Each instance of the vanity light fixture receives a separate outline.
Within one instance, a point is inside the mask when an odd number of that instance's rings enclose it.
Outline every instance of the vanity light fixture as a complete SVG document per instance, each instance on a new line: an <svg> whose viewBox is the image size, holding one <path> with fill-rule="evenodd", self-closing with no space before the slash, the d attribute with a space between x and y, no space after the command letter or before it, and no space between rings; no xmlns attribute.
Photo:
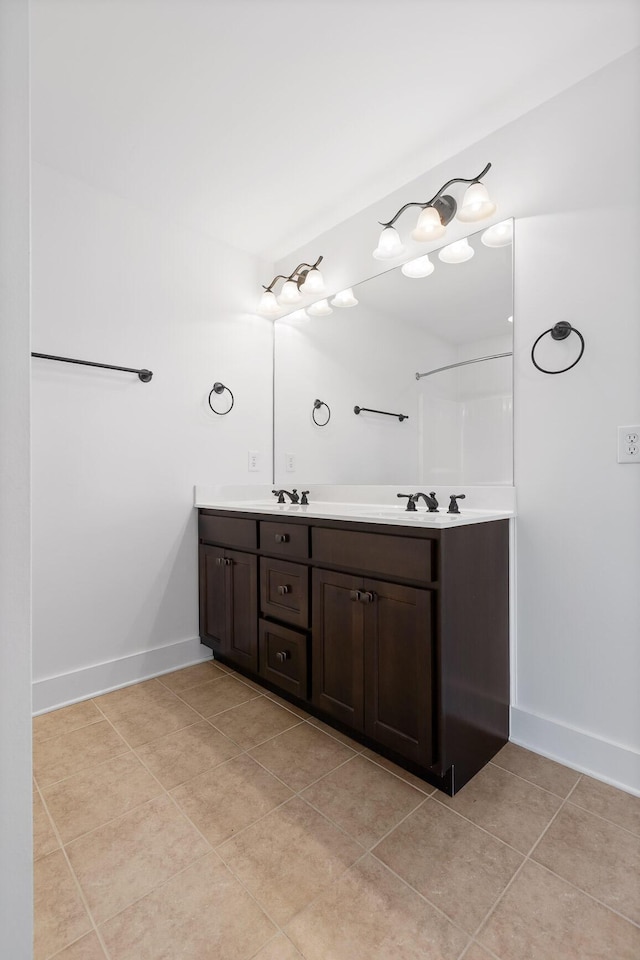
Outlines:
<svg viewBox="0 0 640 960"><path fill-rule="evenodd" d="M513 221L510 219L493 225L483 232L481 236L481 241L486 247L495 248L506 246L512 243L513 237Z"/></svg>
<svg viewBox="0 0 640 960"><path fill-rule="evenodd" d="M317 301L306 308L306 311L309 316L318 317L322 317L331 315L334 312L326 299L321 300Z"/></svg>
<svg viewBox="0 0 640 960"><path fill-rule="evenodd" d="M409 202L402 206L390 221L381 223L383 229L376 249L373 253L374 258L381 260L395 259L404 253L404 247L394 225L403 212L410 207L420 207L421 211L416 226L410 235L414 241L427 242L439 239L444 233L446 227L455 216L462 222L474 222L490 216L496 208L485 187L479 180L492 168L489 162L477 176L471 179L454 178L443 185L431 199L425 202ZM465 183L470 184L465 193L460 210L454 197L443 192L456 183Z"/></svg>
<svg viewBox="0 0 640 960"><path fill-rule="evenodd" d="M423 278L427 277L433 273L435 269L435 265L430 261L428 254L407 262L401 266L401 271L404 276L410 278Z"/></svg>
<svg viewBox="0 0 640 960"><path fill-rule="evenodd" d="M292 306L302 301L302 295L317 295L324 292L324 280L318 267L324 257L320 256L314 264L300 263L289 276L279 275L274 278L268 286L263 286L264 290L258 308L258 313L266 317L276 317L281 313L280 306ZM277 297L273 290L278 280L285 280L280 293Z"/></svg>
<svg viewBox="0 0 640 960"><path fill-rule="evenodd" d="M448 245L440 250L438 255L440 260L446 263L455 264L465 262L472 258L475 252L473 248L469 243L467 238L463 238Z"/></svg>
<svg viewBox="0 0 640 960"><path fill-rule="evenodd" d="M332 306L340 308L349 308L357 305L359 301L356 298L353 293L352 288L348 288L336 294L330 302Z"/></svg>

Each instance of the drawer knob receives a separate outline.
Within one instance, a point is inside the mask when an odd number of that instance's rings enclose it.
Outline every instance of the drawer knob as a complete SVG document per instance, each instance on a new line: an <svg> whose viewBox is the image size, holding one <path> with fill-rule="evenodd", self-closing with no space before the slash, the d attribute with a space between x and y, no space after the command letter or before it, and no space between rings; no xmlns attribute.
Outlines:
<svg viewBox="0 0 640 960"><path fill-rule="evenodd" d="M280 662L284 662L290 658L290 653L287 649L283 651L279 651L275 653L276 659Z"/></svg>
<svg viewBox="0 0 640 960"><path fill-rule="evenodd" d="M285 543L289 542L289 535L287 534L275 534L275 542L278 543Z"/></svg>
<svg viewBox="0 0 640 960"><path fill-rule="evenodd" d="M278 594L283 596L290 593L292 588L288 585L279 585L278 584L277 589Z"/></svg>
<svg viewBox="0 0 640 960"><path fill-rule="evenodd" d="M354 602L356 601L360 601L362 597L362 595L360 591L356 590L352 590L351 592L350 590L350 600Z"/></svg>

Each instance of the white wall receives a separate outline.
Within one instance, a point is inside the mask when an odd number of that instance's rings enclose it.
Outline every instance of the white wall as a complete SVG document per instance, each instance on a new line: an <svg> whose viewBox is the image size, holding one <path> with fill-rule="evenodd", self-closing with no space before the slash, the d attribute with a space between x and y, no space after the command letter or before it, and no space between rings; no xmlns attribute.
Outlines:
<svg viewBox="0 0 640 960"><path fill-rule="evenodd" d="M0 442L1 446L0 465L0 954L4 957L25 960L32 956L31 709L30 562L29 426L29 129L29 50L28 5L26 0L0 0L0 211Z"/></svg>
<svg viewBox="0 0 640 960"><path fill-rule="evenodd" d="M341 289L385 268L370 258L382 220L387 220L407 200L424 200L451 176L473 176L489 160L495 165L485 180L500 204L497 219L515 216L515 480L518 492L516 697L512 714L512 738L541 752L640 792L640 648L637 616L633 612L640 574L640 467L616 463L616 425L640 422L640 273L639 183L640 155L640 56L636 50L483 140L290 255L277 268L324 254L324 271L333 291ZM563 376L545 376L533 368L529 354L534 339L558 320L568 320L583 332L587 346L580 364ZM551 345L559 366L574 348L569 342ZM400 225L405 236L411 231L413 217L406 213ZM450 239L464 235L464 224L455 223Z"/></svg>
<svg viewBox="0 0 640 960"><path fill-rule="evenodd" d="M134 375L33 359L33 385L34 709L39 711L208 656L198 640L196 512L192 508L194 483L269 482L271 477L272 322L250 315L260 284L272 268L251 256L149 215L130 203L34 163L33 188L33 347L34 351L153 370L153 380L145 385ZM230 415L215 417L206 404L214 380L228 384L236 398ZM248 474L247 450L259 451L261 470ZM217 407L226 409L228 398L214 396Z"/></svg>

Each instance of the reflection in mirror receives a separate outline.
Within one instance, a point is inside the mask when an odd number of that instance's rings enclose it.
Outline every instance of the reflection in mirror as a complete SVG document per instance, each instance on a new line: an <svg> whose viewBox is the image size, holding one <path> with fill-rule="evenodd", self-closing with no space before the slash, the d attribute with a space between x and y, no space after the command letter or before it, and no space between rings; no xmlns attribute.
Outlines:
<svg viewBox="0 0 640 960"><path fill-rule="evenodd" d="M275 322L274 477L275 485L326 484L409 484L424 488L431 484L513 484L512 399L513 263L511 244L494 247L481 242L484 230L467 238L473 254L462 262L451 262L445 247L444 260L435 251L429 255L433 270L425 262L397 267L352 287L357 304L321 317L287 317ZM312 421L313 403L320 396L331 406L331 422L321 429ZM353 414L356 406L382 412ZM476 364L463 362L493 356Z"/></svg>

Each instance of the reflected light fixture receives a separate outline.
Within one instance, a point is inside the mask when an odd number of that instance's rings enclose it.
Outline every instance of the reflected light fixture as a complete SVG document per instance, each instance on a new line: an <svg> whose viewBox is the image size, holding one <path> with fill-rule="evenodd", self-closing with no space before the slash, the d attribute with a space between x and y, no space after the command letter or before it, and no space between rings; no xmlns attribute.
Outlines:
<svg viewBox="0 0 640 960"><path fill-rule="evenodd" d="M428 254L407 262L401 266L401 271L404 276L410 278L423 278L427 277L433 273L435 269L435 265L430 261Z"/></svg>
<svg viewBox="0 0 640 960"><path fill-rule="evenodd" d="M513 323L513 316L510 316L507 318L508 322Z"/></svg>
<svg viewBox="0 0 640 960"><path fill-rule="evenodd" d="M410 235L412 239L419 242L427 242L439 239L445 232L446 227L456 215L461 222L472 222L488 217L495 211L496 207L481 179L493 166L489 162L476 177L470 179L454 178L445 183L430 200L423 202L409 202L402 206L390 221L381 223L383 229L377 246L373 253L374 258L381 260L394 259L402 255L404 249L401 239L394 226L399 217L410 207L420 207L421 209L416 226ZM469 183L459 210L456 198L444 192L455 183Z"/></svg>
<svg viewBox="0 0 640 960"><path fill-rule="evenodd" d="M274 318L281 314L281 307L293 306L301 302L303 295L317 295L324 292L324 280L318 267L324 258L320 255L314 264L300 263L289 276L279 275L273 278L269 285L263 286L264 290L258 308L258 313L263 316ZM280 294L276 296L274 288L279 279L284 281Z"/></svg>
<svg viewBox="0 0 640 960"><path fill-rule="evenodd" d="M509 219L493 225L483 232L481 236L481 242L486 246L492 248L496 248L509 245L512 241L513 237L513 221Z"/></svg>
<svg viewBox="0 0 640 960"><path fill-rule="evenodd" d="M464 262L472 258L475 252L466 238L453 242L440 250L438 255L440 260L446 263L455 264Z"/></svg>
<svg viewBox="0 0 640 960"><path fill-rule="evenodd" d="M331 305L340 308L346 308L356 306L359 302L353 294L352 288L348 288L336 294L331 301Z"/></svg>
<svg viewBox="0 0 640 960"><path fill-rule="evenodd" d="M332 315L333 311L326 299L322 299L312 304L306 308L306 311L309 316L318 317L322 317Z"/></svg>

